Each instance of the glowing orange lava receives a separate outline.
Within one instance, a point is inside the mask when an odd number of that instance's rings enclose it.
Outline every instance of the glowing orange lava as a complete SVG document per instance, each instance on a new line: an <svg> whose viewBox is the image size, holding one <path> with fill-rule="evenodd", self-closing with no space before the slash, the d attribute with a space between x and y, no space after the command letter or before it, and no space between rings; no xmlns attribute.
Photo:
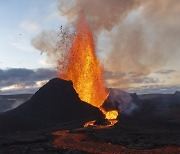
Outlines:
<svg viewBox="0 0 180 154"><path fill-rule="evenodd" d="M105 113L106 117L106 119L112 120L117 118L118 114L119 113L115 110L111 111L109 111Z"/></svg>
<svg viewBox="0 0 180 154"><path fill-rule="evenodd" d="M108 94L105 87L103 77L103 70L101 66L100 68L99 61L96 56L95 51L95 46L92 32L90 30L87 25L87 24L83 18L81 17L78 22L75 37L68 55L68 62L64 70L60 72L59 77L66 80L71 80L76 91L78 93L81 100L90 104L96 107L100 108L106 98L107 98Z"/></svg>

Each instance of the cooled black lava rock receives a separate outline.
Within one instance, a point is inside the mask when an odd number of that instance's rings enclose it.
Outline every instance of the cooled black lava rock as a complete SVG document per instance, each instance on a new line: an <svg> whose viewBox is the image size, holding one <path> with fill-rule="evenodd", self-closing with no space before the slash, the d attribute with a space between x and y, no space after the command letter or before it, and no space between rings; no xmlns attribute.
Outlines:
<svg viewBox="0 0 180 154"><path fill-rule="evenodd" d="M57 78L51 80L34 94L30 100L13 110L4 113L0 115L0 133L4 131L11 131L26 130L39 128L53 125L58 123L72 121L77 120L81 120L81 119L86 121L103 118L103 115L99 109L81 101L73 87L72 81L67 81Z"/></svg>
<svg viewBox="0 0 180 154"><path fill-rule="evenodd" d="M174 102L178 105L180 106L180 91L176 91L174 94L174 100L175 98Z"/></svg>
<svg viewBox="0 0 180 154"><path fill-rule="evenodd" d="M105 119L99 119L95 121L94 124L95 125L110 125L111 124L109 120Z"/></svg>

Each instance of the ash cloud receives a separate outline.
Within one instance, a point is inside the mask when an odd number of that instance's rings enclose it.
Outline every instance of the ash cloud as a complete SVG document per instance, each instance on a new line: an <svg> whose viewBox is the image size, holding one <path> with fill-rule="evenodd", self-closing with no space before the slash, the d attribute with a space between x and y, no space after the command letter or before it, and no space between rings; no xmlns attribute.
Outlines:
<svg viewBox="0 0 180 154"><path fill-rule="evenodd" d="M117 87L117 83L121 87L131 87L131 83L148 83L153 82L154 84L158 83L158 79L148 79L149 75L165 68L168 63L173 63L177 65L180 40L180 33L179 29L180 25L180 20L179 16L180 12L180 0L157 0L159 1L151 0L147 1L139 0L115 0L111 1L107 0L60 0L58 6L61 15L67 18L72 27L76 21L79 14L83 14L91 29L97 37L101 34L108 39L102 46L103 51L107 56L105 66L106 70L113 73L109 74L105 73L105 79L112 80L107 82L108 85ZM47 32L47 33L38 35L32 42L35 47L41 51L43 51L48 55L49 59L56 59L64 56L56 56L60 52L61 54L68 49L63 45L59 43L58 52L54 52L57 47L58 38ZM136 76L130 75L133 71ZM170 69L174 70L173 65ZM105 50L109 48L109 52ZM169 73L174 72L170 71Z"/></svg>
<svg viewBox="0 0 180 154"><path fill-rule="evenodd" d="M179 27L180 21L176 14L180 14L180 9L175 9L177 4L179 6L180 2L176 1L176 3L171 1L165 2L160 0L156 2L155 1L151 1L147 3L142 4L140 12L141 12L141 16L130 22L126 20L116 25L115 29L111 33L110 45L112 45L112 49L107 59L108 65L109 70L113 70L117 71L128 72L134 71L139 74L143 73L139 78L144 77L142 76L147 76L157 70L161 69L170 63L174 63L174 61L178 61L178 58L175 58L180 49L178 44L180 43L180 38ZM168 9L168 4L172 6Z"/></svg>
<svg viewBox="0 0 180 154"><path fill-rule="evenodd" d="M80 15L79 14L83 13L92 30L95 31L99 31L103 29L108 30L110 30L119 23L122 19L126 17L129 12L136 8L140 6L141 2L142 1L136 0L115 0L111 1L107 0L71 0L69 1L65 0L61 0L58 7L61 13L61 15L66 16L69 20L73 21L73 20L78 18L76 17Z"/></svg>
<svg viewBox="0 0 180 154"><path fill-rule="evenodd" d="M112 46L110 53L107 58L109 70L112 70L126 72L130 72L135 70L137 73L142 72L145 74L150 74L151 72L164 66L170 57L172 57L174 53L178 52L179 48L180 33L179 32L180 20L178 16L180 12L180 2L177 0L168 0L164 1L162 0L156 1L152 0L148 1L134 0L116 0L112 1L106 0L84 0L68 1L62 0L64 1L60 1L59 7L61 14L67 17L71 20L76 18L79 13L83 12L84 15L90 26L92 30L96 32L100 32L106 30L110 32L108 36L110 41L108 45ZM133 21L128 22L126 19L133 11L139 11L141 15Z"/></svg>

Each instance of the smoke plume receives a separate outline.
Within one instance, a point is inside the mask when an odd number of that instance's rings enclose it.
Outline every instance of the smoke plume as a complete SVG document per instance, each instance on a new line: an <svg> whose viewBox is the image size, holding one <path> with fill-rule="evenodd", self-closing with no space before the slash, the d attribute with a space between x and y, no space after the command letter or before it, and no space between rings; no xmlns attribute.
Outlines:
<svg viewBox="0 0 180 154"><path fill-rule="evenodd" d="M136 8L141 5L140 1L136 0L115 0L111 1L107 0L80 0L72 1L61 0L59 4L59 9L62 15L66 16L69 20L73 20L76 19L79 14L83 13L91 28L91 30L95 31L99 31L103 29L110 30L125 17L126 17L128 13L132 10Z"/></svg>
<svg viewBox="0 0 180 154"><path fill-rule="evenodd" d="M106 56L106 60L105 69L113 73L120 72L124 75L118 78L110 80L110 76L104 76L109 79L107 83L111 86L115 85L121 87L122 83L126 88L128 83L131 83L150 74L166 67L171 61L173 65L177 65L177 60L180 55L178 54L180 41L180 17L179 19L180 11L180 0L151 0L147 1L139 0L71 0L60 0L58 6L61 15L67 17L72 25L76 22L77 18L80 14L84 15L91 29L96 36L103 36L108 39L103 43L101 48ZM41 44L46 37L43 33L33 40L33 44L36 48L47 53L51 57L56 57L53 49L57 47L57 43L48 43L49 40L53 41L54 39L48 39L47 43ZM48 38L50 36L48 32L47 34ZM100 41L103 38L99 37ZM105 50L109 48L109 51Z"/></svg>

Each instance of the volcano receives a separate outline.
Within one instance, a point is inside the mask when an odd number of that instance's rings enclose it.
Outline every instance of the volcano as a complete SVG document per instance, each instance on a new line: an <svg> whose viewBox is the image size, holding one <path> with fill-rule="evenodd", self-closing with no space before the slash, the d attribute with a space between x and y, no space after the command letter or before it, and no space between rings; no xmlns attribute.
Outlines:
<svg viewBox="0 0 180 154"><path fill-rule="evenodd" d="M97 108L91 105L81 101L78 95L74 89L71 81L66 81L58 78L54 78L41 88L33 95L31 99L18 107L10 111L8 111L0 115L0 132L4 132L8 131L12 132L15 131L35 129L51 126L60 123L64 122L68 122L76 120L82 120L87 121L96 119L103 118L102 112Z"/></svg>

